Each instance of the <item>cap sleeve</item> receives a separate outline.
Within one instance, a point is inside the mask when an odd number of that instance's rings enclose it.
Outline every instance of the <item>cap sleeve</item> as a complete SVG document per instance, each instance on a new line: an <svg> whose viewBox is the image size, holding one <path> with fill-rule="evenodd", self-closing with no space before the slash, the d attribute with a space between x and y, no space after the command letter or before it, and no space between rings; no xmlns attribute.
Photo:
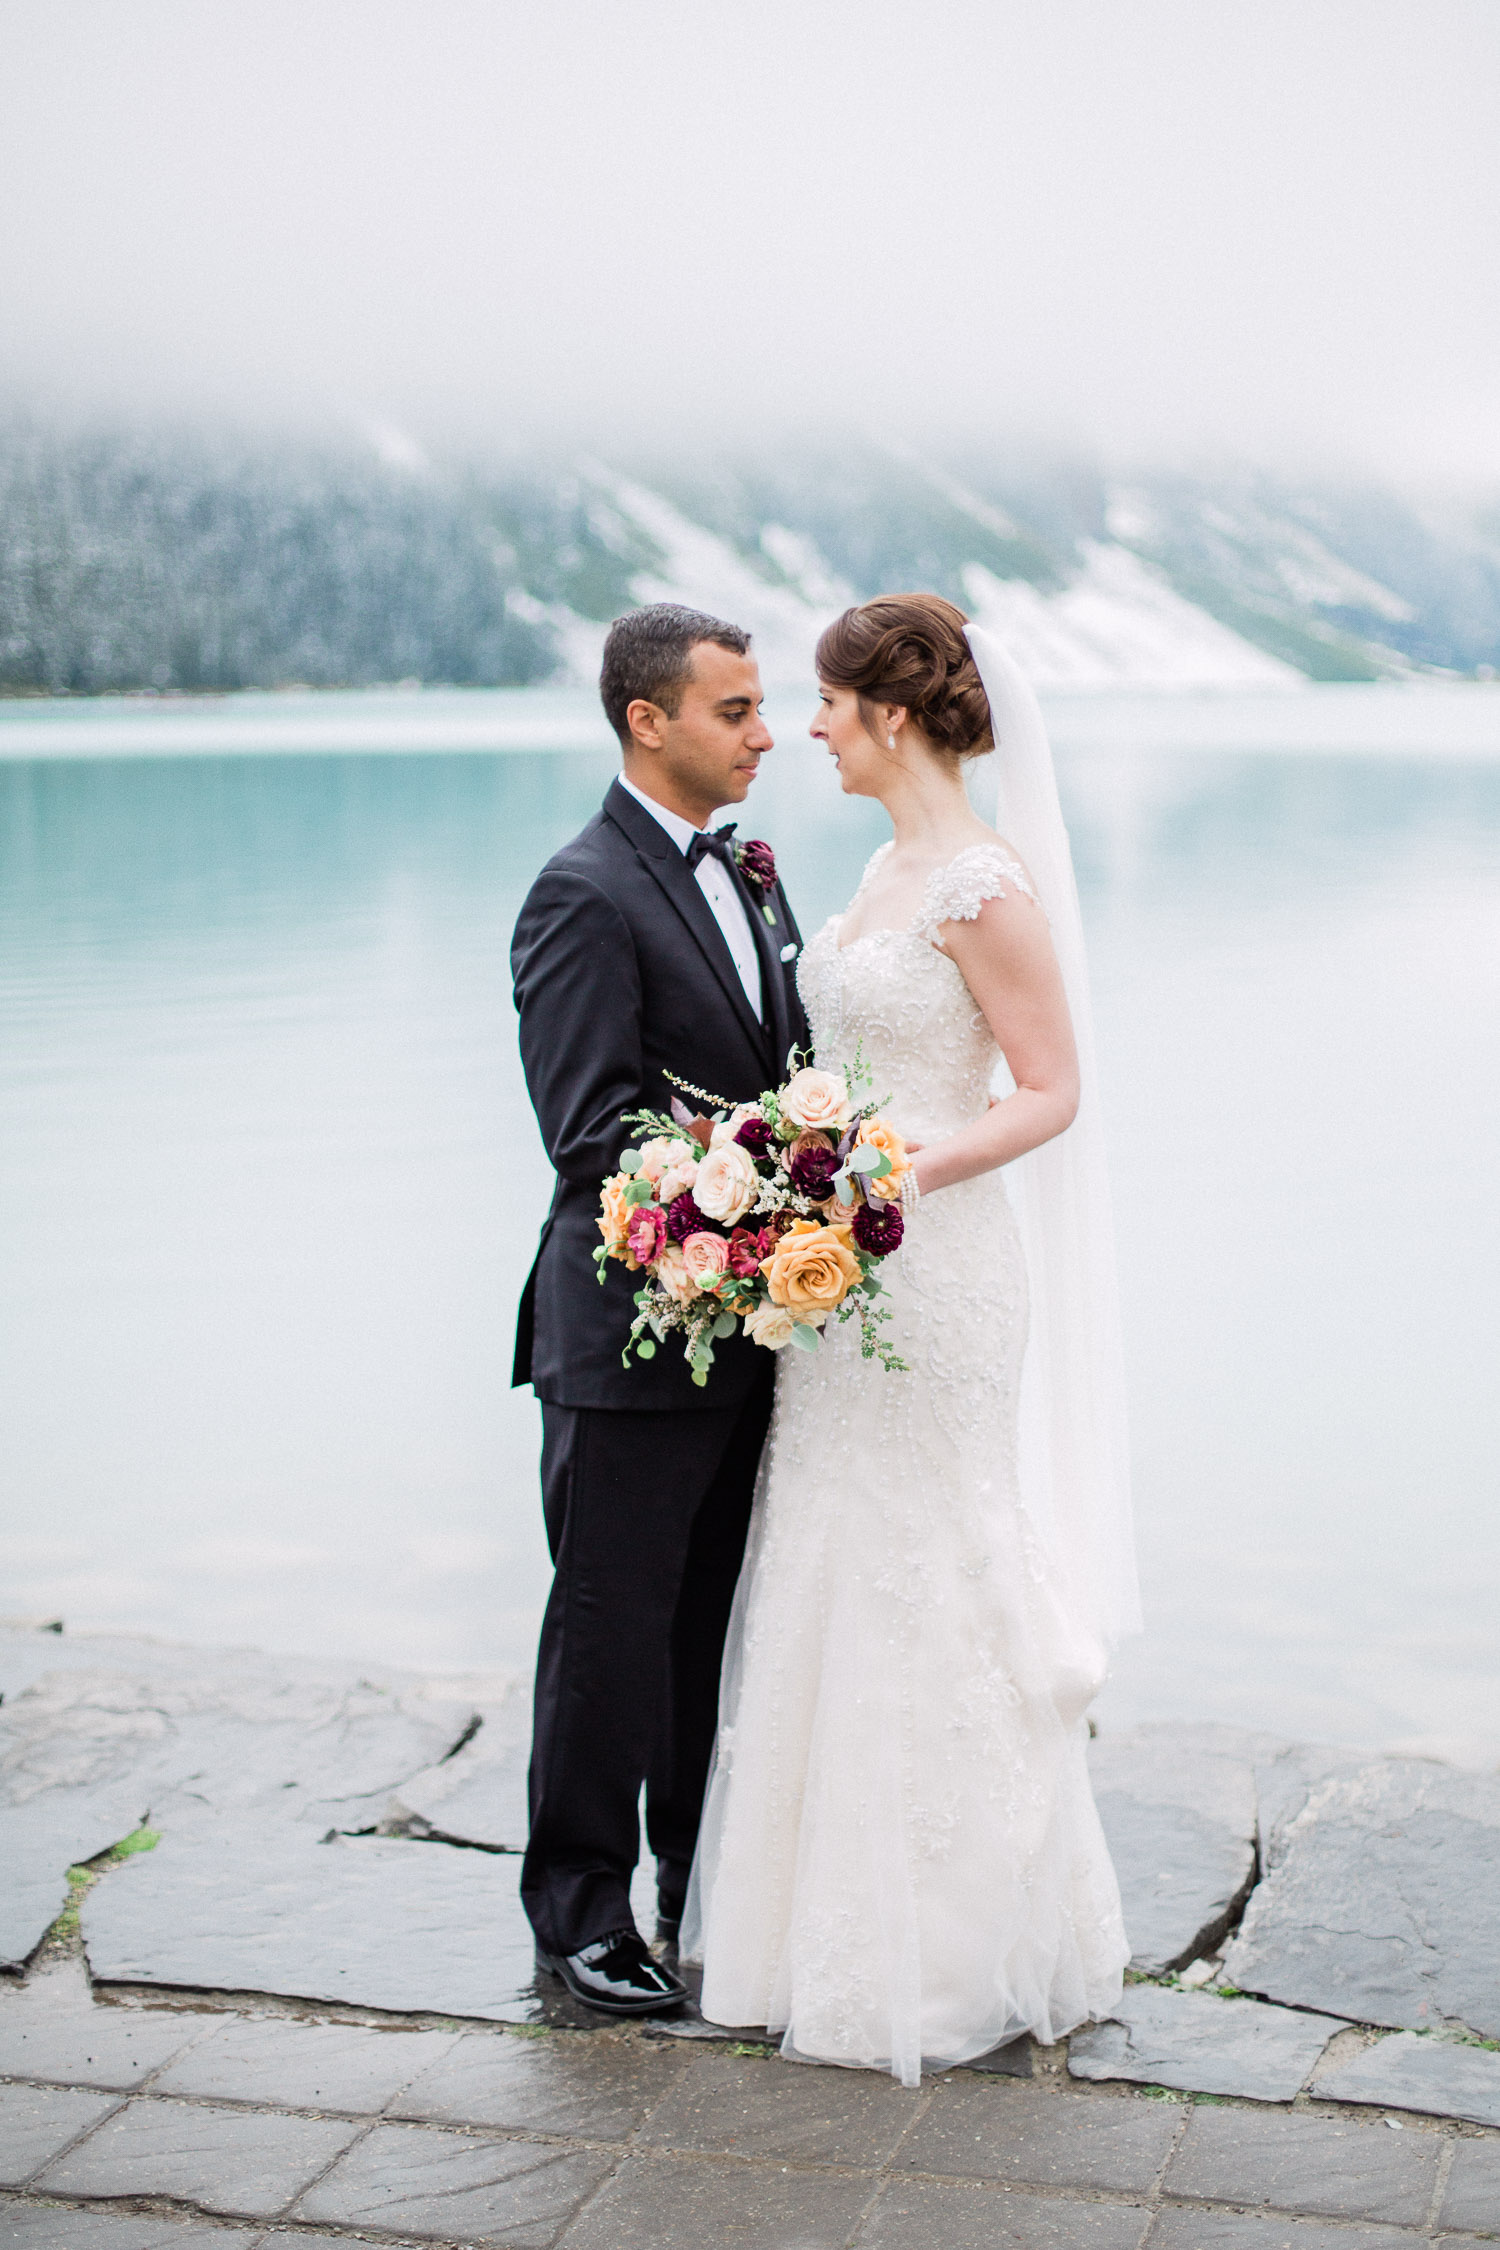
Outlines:
<svg viewBox="0 0 1500 2250"><path fill-rule="evenodd" d="M914 931L935 944L941 924L948 921L968 921L977 917L986 899L1004 897L1011 888L1037 902L1037 893L1021 864L1000 845L983 844L969 847L928 878L919 918L913 925Z"/></svg>

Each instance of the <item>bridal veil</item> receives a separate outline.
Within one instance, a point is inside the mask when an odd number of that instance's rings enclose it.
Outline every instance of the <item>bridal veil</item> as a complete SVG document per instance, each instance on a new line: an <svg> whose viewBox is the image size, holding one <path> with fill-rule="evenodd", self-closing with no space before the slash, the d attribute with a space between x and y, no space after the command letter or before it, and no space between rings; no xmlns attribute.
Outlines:
<svg viewBox="0 0 1500 2250"><path fill-rule="evenodd" d="M1025 1254L1032 1313L1020 1402L1020 1476L1022 1505L1059 1571L1085 1674L1098 1668L1117 1639L1141 1626L1132 1522L1124 1370L1112 1216L1098 1092L1098 1069L1084 938L1076 882L1045 723L1034 690L1000 641L972 623L966 634L989 701L1000 783L996 826L1028 868L1049 921L1073 1023L1082 1091L1071 1129L1006 1168Z"/></svg>

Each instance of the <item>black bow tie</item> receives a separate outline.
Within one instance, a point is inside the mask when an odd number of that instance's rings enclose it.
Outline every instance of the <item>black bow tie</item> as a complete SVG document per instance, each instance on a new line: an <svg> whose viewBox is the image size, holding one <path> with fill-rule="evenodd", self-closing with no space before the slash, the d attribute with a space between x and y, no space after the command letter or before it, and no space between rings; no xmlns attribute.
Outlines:
<svg viewBox="0 0 1500 2250"><path fill-rule="evenodd" d="M690 869L696 869L704 857L712 855L719 859L732 871L736 864L733 843L736 824L729 823L713 831L698 831L691 840L686 855Z"/></svg>

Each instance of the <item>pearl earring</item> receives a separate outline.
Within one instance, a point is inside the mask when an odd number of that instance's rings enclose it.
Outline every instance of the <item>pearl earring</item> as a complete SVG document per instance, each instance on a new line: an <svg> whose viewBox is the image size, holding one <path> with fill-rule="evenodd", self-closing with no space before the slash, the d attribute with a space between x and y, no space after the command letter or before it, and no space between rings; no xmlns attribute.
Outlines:
<svg viewBox="0 0 1500 2250"><path fill-rule="evenodd" d="M888 748L894 752L896 745L894 733L888 733Z"/></svg>

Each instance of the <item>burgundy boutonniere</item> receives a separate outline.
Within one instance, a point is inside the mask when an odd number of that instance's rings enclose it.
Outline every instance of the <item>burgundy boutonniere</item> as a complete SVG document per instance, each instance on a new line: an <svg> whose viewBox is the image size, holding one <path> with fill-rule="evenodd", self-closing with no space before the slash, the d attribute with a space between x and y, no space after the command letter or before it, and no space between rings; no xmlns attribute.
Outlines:
<svg viewBox="0 0 1500 2250"><path fill-rule="evenodd" d="M778 881L773 849L763 840L750 839L742 842L736 841L733 847L736 864L743 877L760 891L763 911L768 921L775 921L769 902L770 893Z"/></svg>

